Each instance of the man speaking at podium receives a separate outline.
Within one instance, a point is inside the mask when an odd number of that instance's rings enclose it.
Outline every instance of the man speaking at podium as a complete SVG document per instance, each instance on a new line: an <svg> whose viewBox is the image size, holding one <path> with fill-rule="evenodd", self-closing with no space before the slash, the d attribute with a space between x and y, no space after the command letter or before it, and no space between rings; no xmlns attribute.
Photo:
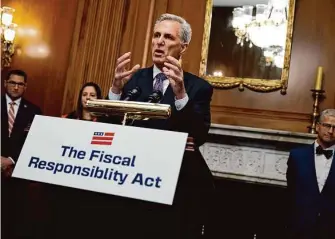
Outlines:
<svg viewBox="0 0 335 239"><path fill-rule="evenodd" d="M173 206L141 201L129 200L129 205L124 206L133 222L126 233L133 231L134 235L139 238L175 238L204 238L206 234L206 223L208 219L209 206L214 189L212 175L197 147L204 143L210 126L210 105L213 89L208 82L196 76L182 70L179 60L186 51L191 39L192 31L190 25L181 17L170 14L162 14L155 23L152 41L152 53L153 67L141 69L139 65L135 65L132 69L126 71L126 67L130 61L131 53L127 53L118 58L115 76L108 98L112 100L123 100L128 92L136 87L141 88L141 93L135 101L147 101L149 95L156 91L161 92L162 96L159 103L171 105L172 112L170 118L166 120L159 120L135 121L134 126L182 132L186 132L194 139L195 147L194 151L185 151L174 200ZM169 150L169 143L162 140L166 145L166 150Z"/></svg>

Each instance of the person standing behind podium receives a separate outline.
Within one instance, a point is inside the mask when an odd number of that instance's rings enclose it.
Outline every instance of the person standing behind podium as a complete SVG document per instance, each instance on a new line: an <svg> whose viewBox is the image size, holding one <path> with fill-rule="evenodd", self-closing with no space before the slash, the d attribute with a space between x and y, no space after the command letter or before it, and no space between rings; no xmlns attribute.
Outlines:
<svg viewBox="0 0 335 239"><path fill-rule="evenodd" d="M152 41L152 58L154 65L148 68L140 69L140 65L136 65L130 70L126 70L126 65L130 62L131 52L127 53L118 58L113 82L108 96L110 100L122 100L128 91L138 87L142 90L136 101L147 101L148 96L154 91L160 91L163 96L159 103L171 105L172 113L169 119L161 120L134 121L133 126L184 132L188 133L198 147L205 142L210 124L210 103L213 91L211 85L206 81L190 73L183 71L179 61L187 49L190 42L192 33L191 26L181 17L170 14L162 14L155 23ZM139 201L134 201L125 207L129 208L128 213L134 223L123 233L131 233L127 236L136 236L140 238L194 238L203 237L208 217L209 206L214 188L212 175L197 147L194 152L185 152L179 178L173 205L171 206ZM166 149L169 150L168 142L163 141L166 145ZM133 231L134 235L130 235Z"/></svg>
<svg viewBox="0 0 335 239"><path fill-rule="evenodd" d="M102 99L102 95L100 87L96 83L90 82L84 84L80 90L77 102L76 110L71 112L71 113L63 115L62 117L65 118L75 119L93 121L97 121L97 118L92 116L88 110L86 108L86 104L88 100L95 99Z"/></svg>
<svg viewBox="0 0 335 239"><path fill-rule="evenodd" d="M335 109L329 109L322 112L316 127L317 133L317 139L313 144L300 148L292 150L288 159L287 182L289 197L291 205L290 209L291 217L289 228L292 239L328 239L335 238L335 162L334 158L335 142Z"/></svg>
<svg viewBox="0 0 335 239"><path fill-rule="evenodd" d="M1 189L2 195L1 199L2 211L2 225L1 229L2 238L19 238L24 231L25 237L30 235L30 227L32 223L31 215L27 215L28 195L29 191L27 183L19 179L11 178L11 174L16 162L18 159L27 135L29 128L35 116L43 114L40 108L22 97L27 89L27 74L21 70L10 70L4 82L5 95L2 96L1 103L1 168L2 174ZM21 231L16 229L21 227Z"/></svg>

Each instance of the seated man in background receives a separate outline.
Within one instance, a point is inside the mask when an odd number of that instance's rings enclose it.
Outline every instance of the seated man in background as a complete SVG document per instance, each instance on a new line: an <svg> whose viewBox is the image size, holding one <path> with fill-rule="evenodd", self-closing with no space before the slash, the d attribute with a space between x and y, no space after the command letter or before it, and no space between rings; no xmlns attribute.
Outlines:
<svg viewBox="0 0 335 239"><path fill-rule="evenodd" d="M136 101L147 101L148 96L154 91L160 91L163 96L160 103L171 105L172 113L170 118L166 120L159 120L135 121L134 126L149 128L175 131L188 133L190 137L193 137L196 148L194 152L189 151L185 152L176 190L173 206L164 205L136 200L123 199L124 207L117 214L120 221L125 220L124 231L119 235L128 238L169 238L198 238L206 235L206 226L209 215L209 210L214 189L213 179L210 171L198 148L206 139L210 124L210 103L213 91L211 85L206 81L196 76L182 70L179 61L187 49L190 42L192 33L190 25L181 17L170 14L163 14L155 23L152 41L152 58L154 65L148 68L140 69L139 65L134 66L131 70L126 71L126 66L130 61L131 52L122 55L117 61L117 66L115 72L115 78L109 93L109 100L122 100L128 91L137 87L141 88L141 93ZM161 142L167 145L165 150L169 150L169 142ZM114 233L123 226L119 228L110 228Z"/></svg>
<svg viewBox="0 0 335 239"><path fill-rule="evenodd" d="M334 160L335 140L335 109L329 109L322 112L316 127L317 131L317 140L311 145L292 150L288 160L287 179L287 183L291 208L290 206L291 219L289 223L290 234L292 239L328 239L335 238L335 164Z"/></svg>
<svg viewBox="0 0 335 239"><path fill-rule="evenodd" d="M37 115L42 114L41 109L37 106L23 98L23 96L27 88L27 74L21 70L13 70L9 72L7 77L4 82L5 94L2 98L1 117L1 150L2 192L2 232L3 238L16 238L18 232L19 224L21 227L23 223L18 222L24 218L23 214L25 210L22 206L26 203L23 195L27 188L22 185L22 181L10 177L16 161L19 156L24 143L31 124L36 114ZM24 235L26 235L30 232L26 231Z"/></svg>

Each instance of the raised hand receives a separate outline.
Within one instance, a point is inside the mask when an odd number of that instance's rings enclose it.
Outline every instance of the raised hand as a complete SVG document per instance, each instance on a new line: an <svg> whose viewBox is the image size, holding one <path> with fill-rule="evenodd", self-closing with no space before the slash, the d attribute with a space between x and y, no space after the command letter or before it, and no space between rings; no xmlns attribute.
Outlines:
<svg viewBox="0 0 335 239"><path fill-rule="evenodd" d="M116 94L120 94L124 86L129 80L132 76L140 67L140 65L138 64L134 66L131 70L126 70L126 66L130 61L131 52L127 52L129 53L126 53L117 59L116 67L115 72L115 76L112 87L112 92Z"/></svg>
<svg viewBox="0 0 335 239"><path fill-rule="evenodd" d="M179 62L177 59L171 56L167 56L167 62L164 62L163 72L168 78L171 86L175 95L176 99L181 99L185 97L186 96L186 92L184 84L183 71Z"/></svg>

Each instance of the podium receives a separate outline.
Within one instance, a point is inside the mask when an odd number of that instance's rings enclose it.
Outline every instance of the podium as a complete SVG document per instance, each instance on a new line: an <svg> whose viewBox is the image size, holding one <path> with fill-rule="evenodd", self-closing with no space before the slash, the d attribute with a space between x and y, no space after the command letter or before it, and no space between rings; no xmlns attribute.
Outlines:
<svg viewBox="0 0 335 239"><path fill-rule="evenodd" d="M169 238L177 238L185 222L192 221L192 227L184 231L199 231L192 229L194 225L201 223L198 205L208 205L206 201L202 199L206 193L206 185L207 171L203 172L204 162L194 152L184 152L194 150L192 138L188 139L189 143L185 146L188 134L184 133L127 126L127 120L147 120L164 119L168 120L171 116L171 109L170 105L148 103L95 100L86 102L93 116L119 116L124 119L122 125L109 124L43 116L36 116L33 123L14 172L12 176L20 178L45 183L48 193L48 207L53 208L48 225L49 229L58 228L55 238L91 238L101 238L113 235L117 238L134 238L132 237L123 237L127 234L132 236L141 235L145 238L164 238L170 234ZM70 237L63 237L66 231L71 231ZM99 144L91 143L100 140L105 142ZM59 187L53 185L66 186Z"/></svg>

